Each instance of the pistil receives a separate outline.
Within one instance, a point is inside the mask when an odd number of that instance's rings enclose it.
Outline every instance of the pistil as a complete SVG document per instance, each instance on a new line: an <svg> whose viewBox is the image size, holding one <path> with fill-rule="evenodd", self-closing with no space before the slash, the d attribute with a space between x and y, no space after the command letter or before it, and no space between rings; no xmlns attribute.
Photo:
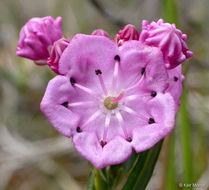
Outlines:
<svg viewBox="0 0 209 190"><path fill-rule="evenodd" d="M123 89L122 91L119 95L119 96L111 100L111 103L118 103L123 97L125 93L125 91Z"/></svg>

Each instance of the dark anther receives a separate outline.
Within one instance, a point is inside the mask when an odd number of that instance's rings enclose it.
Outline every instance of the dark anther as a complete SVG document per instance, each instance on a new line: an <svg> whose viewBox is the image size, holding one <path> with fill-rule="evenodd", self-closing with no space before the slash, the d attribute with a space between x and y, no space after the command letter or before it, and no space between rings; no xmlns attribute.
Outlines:
<svg viewBox="0 0 209 190"><path fill-rule="evenodd" d="M151 124L155 123L155 120L153 118L149 118L149 119L148 123Z"/></svg>
<svg viewBox="0 0 209 190"><path fill-rule="evenodd" d="M174 80L175 82L178 81L178 77L174 76Z"/></svg>
<svg viewBox="0 0 209 190"><path fill-rule="evenodd" d="M154 97L158 94L154 91L152 91L151 94L152 97Z"/></svg>
<svg viewBox="0 0 209 190"><path fill-rule="evenodd" d="M132 140L131 136L130 138L129 136L126 140L129 142L133 141Z"/></svg>
<svg viewBox="0 0 209 190"><path fill-rule="evenodd" d="M81 128L78 126L76 129L76 130L78 133L82 132Z"/></svg>
<svg viewBox="0 0 209 190"><path fill-rule="evenodd" d="M61 104L63 106L67 108L68 108L68 102L65 102Z"/></svg>
<svg viewBox="0 0 209 190"><path fill-rule="evenodd" d="M101 140L100 143L103 148L107 143L106 141Z"/></svg>
<svg viewBox="0 0 209 190"><path fill-rule="evenodd" d="M70 81L73 86L76 82L74 78L70 78Z"/></svg>
<svg viewBox="0 0 209 190"><path fill-rule="evenodd" d="M142 68L141 71L141 75L143 75L145 71L145 68Z"/></svg>
<svg viewBox="0 0 209 190"><path fill-rule="evenodd" d="M96 75L102 74L101 70L97 69L99 70L95 70Z"/></svg>
<svg viewBox="0 0 209 190"><path fill-rule="evenodd" d="M114 58L115 61L120 61L120 58L117 54Z"/></svg>

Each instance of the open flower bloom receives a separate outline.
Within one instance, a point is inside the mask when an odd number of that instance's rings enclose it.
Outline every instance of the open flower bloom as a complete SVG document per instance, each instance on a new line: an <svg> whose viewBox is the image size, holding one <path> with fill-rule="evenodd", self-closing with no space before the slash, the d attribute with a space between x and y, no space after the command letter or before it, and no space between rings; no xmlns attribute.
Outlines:
<svg viewBox="0 0 209 190"><path fill-rule="evenodd" d="M41 109L55 129L63 135L67 137L71 137L74 145L78 152L93 164L96 168L100 169L110 165L120 164L129 158L133 149L138 153L149 149L171 132L174 126L176 113L180 104L179 99L182 92L182 82L184 78L181 72L181 63L194 54L189 50L185 42L186 36L172 24L165 23L161 20L148 24L147 20L142 22L142 31L140 35L135 26L131 25L127 25L111 40L109 34L100 29L93 31L92 35L86 35L78 34L70 41L62 37L61 24L62 20L59 16L55 21L52 17L46 17L42 18L33 18L27 22L20 32L20 37L17 48L17 55L34 60L38 64L48 64L51 69L58 75L49 82L44 96L41 103Z"/></svg>
<svg viewBox="0 0 209 190"><path fill-rule="evenodd" d="M33 18L28 21L23 27L20 32L20 38L18 42L16 55L27 58L36 61L34 62L40 65L45 65L50 54L50 49L54 42L62 37L62 31L61 27L62 19L61 17L57 17L55 21L51 16L46 16L48 17L38 18Z"/></svg>
<svg viewBox="0 0 209 190"><path fill-rule="evenodd" d="M142 21L142 31L140 35L140 41L148 45L160 48L163 53L164 57L165 63L166 68L171 69L175 67L186 60L188 58L192 56L193 54L192 52L188 50L188 47L185 41L187 37L187 35L182 33L179 29L176 28L175 24L164 23L162 19L161 19L157 21L159 22L154 22L154 21L149 24L146 20Z"/></svg>
<svg viewBox="0 0 209 190"><path fill-rule="evenodd" d="M163 54L159 48L148 46L136 40L124 42L122 46L118 47L113 41L103 36L78 34L74 37L63 53L60 60L59 71L62 75L57 76L50 81L47 87L45 94L41 103L41 109L55 129L63 135L67 137L71 137L74 145L78 152L93 164L96 168L100 169L110 165L118 164L128 159L131 154L133 149L138 153L146 150L150 148L170 133L174 127L176 108L176 102L174 96L177 96L174 89L169 89L169 81L173 74L166 71Z"/></svg>

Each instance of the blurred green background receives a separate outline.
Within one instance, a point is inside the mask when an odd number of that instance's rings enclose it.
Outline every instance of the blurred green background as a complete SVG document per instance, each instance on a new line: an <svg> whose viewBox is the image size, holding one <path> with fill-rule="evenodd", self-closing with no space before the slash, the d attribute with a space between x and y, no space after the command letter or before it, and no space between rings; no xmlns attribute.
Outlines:
<svg viewBox="0 0 209 190"><path fill-rule="evenodd" d="M164 190L191 189L189 184L197 184L198 188L193 189L209 189L209 153L208 149L209 141L209 10L209 0L179 0L175 2L171 0L67 0L0 0L0 190L85 190L89 173L88 164L73 148L70 140L62 136L55 131L41 112L39 106L47 84L54 74L48 67L38 67L31 61L16 57L15 50L21 27L32 17L41 17L49 15L54 17L63 16L63 32L70 39L77 33L84 33L89 34L95 29L101 28L105 30L113 37L121 27L128 23L136 25L140 29L142 19L150 21L163 18L171 22L178 22L178 26L184 33L188 34L187 44L194 53L194 57L185 63L183 67L185 77L181 108L178 114L175 130L164 142L160 156L147 190Z"/></svg>

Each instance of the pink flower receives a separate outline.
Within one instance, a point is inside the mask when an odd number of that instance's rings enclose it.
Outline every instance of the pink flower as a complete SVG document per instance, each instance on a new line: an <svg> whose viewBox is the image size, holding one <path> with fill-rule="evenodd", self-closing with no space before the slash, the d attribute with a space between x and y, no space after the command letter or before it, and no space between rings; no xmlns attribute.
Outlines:
<svg viewBox="0 0 209 190"><path fill-rule="evenodd" d="M119 31L119 33L115 35L114 40L118 45L119 46L121 46L125 41L134 40L139 40L139 33L137 29L134 25L129 24L127 25L123 28L123 29Z"/></svg>
<svg viewBox="0 0 209 190"><path fill-rule="evenodd" d="M175 67L186 60L188 58L194 55L193 54L192 52L188 50L188 46L185 42L187 35L182 33L178 28L177 30L175 24L164 23L162 19L159 19L157 23L152 21L149 25L146 20L142 21L142 31L140 35L140 39L139 40L145 44L148 45L160 48L162 51L164 56L165 64L168 69L171 69Z"/></svg>
<svg viewBox="0 0 209 190"><path fill-rule="evenodd" d="M96 29L98 30L94 30L92 33L92 35L103 36L108 37L106 38L110 38L109 34L105 31L101 29Z"/></svg>
<svg viewBox="0 0 209 190"><path fill-rule="evenodd" d="M124 162L131 154L133 149L138 153L146 150L150 148L170 133L174 127L175 115L175 102L170 92L165 92L168 88L168 76L163 59L163 54L158 48L147 46L138 41L134 40L128 41L119 47L111 40L105 37L100 37L92 35L85 35L79 34L74 37L61 56L58 70L65 76L58 75L50 81L47 87L45 94L41 103L41 109L55 129L63 135L67 137L72 137L73 144L79 153L92 163L95 167L99 169Z"/></svg>
<svg viewBox="0 0 209 190"><path fill-rule="evenodd" d="M47 61L47 63L49 66L55 73L60 74L58 70L59 68L59 61L61 56L63 52L67 47L69 45L70 41L65 38L62 38L58 40L54 42L54 43L51 49L50 56Z"/></svg>
<svg viewBox="0 0 209 190"><path fill-rule="evenodd" d="M23 27L20 32L20 38L18 42L16 54L19 56L34 60L36 63L41 65L46 64L47 59L49 56L50 49L54 42L62 37L62 31L61 27L62 19L61 17L57 17L56 20L49 16L41 18L33 18L28 21Z"/></svg>

